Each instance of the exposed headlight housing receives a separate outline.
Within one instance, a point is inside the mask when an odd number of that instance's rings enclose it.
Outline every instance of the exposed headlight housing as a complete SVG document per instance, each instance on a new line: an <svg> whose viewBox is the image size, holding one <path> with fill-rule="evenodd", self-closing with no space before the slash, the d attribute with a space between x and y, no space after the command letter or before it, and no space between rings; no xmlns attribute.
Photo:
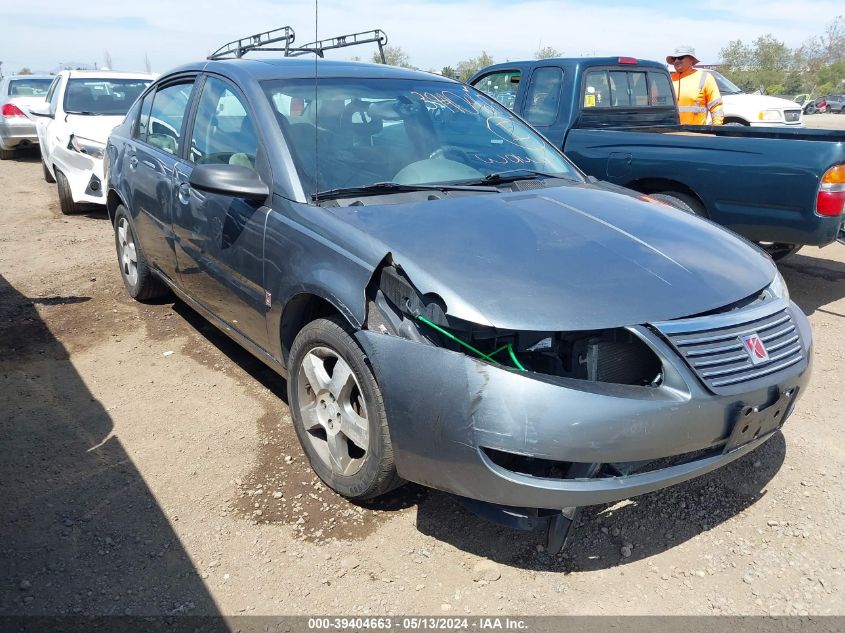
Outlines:
<svg viewBox="0 0 845 633"><path fill-rule="evenodd" d="M67 148L89 156L93 158L102 159L104 155L105 145L99 142L74 135L72 135Z"/></svg>
<svg viewBox="0 0 845 633"><path fill-rule="evenodd" d="M781 273L777 272L774 279L764 291L766 293L773 299L780 299L788 302L790 299L788 288L784 279Z"/></svg>
<svg viewBox="0 0 845 633"><path fill-rule="evenodd" d="M762 121L775 121L779 122L784 120L781 110L765 110L758 113L758 119Z"/></svg>

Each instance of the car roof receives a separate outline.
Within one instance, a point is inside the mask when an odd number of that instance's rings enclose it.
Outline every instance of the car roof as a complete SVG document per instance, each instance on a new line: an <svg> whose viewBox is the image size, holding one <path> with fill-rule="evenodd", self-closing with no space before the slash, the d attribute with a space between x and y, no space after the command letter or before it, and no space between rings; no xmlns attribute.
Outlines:
<svg viewBox="0 0 845 633"><path fill-rule="evenodd" d="M181 66L163 74L163 78L184 72L197 72L201 71L214 72L235 78L251 78L259 81L277 79L312 78L316 76L323 78L369 78L439 80L452 83L452 80L432 73L386 65L348 61L318 59L303 57L284 57L262 58L251 58L212 60L205 60Z"/></svg>
<svg viewBox="0 0 845 633"><path fill-rule="evenodd" d="M612 57L589 57L567 58L549 58L537 60L516 60L494 64L483 69L485 74L495 70L504 69L512 69L518 66L522 67L551 66L583 66L587 67L598 66L620 66L632 70L639 68L653 68L666 69L666 63L649 60L636 59L637 63L620 63L619 59L635 59L623 56L614 56Z"/></svg>
<svg viewBox="0 0 845 633"><path fill-rule="evenodd" d="M67 74L69 78L113 79L155 79L158 75L153 73L135 72L126 71L100 70L95 71L87 70L68 70L62 72Z"/></svg>
<svg viewBox="0 0 845 633"><path fill-rule="evenodd" d="M53 80L55 77L55 75L35 74L30 75L14 75L3 77L10 81L35 79L44 80Z"/></svg>

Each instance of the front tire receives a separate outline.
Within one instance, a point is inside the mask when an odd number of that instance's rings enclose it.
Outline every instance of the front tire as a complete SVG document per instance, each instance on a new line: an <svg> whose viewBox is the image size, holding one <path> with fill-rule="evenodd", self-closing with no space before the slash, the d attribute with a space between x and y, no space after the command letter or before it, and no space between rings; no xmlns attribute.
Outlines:
<svg viewBox="0 0 845 633"><path fill-rule="evenodd" d="M74 202L69 183L65 175L56 169L55 175L58 188L58 193L61 213L67 215L76 214L81 210L81 206Z"/></svg>
<svg viewBox="0 0 845 633"><path fill-rule="evenodd" d="M685 193L673 191L665 191L656 193L649 194L650 197L676 208L691 214L703 217L707 217L703 205L693 196Z"/></svg>
<svg viewBox="0 0 845 633"><path fill-rule="evenodd" d="M364 500L379 496L401 485L404 481L397 475L381 390L370 368L365 355L350 333L347 325L341 318L323 318L311 322L300 331L291 347L288 384L288 400L295 430L313 470L330 488L349 499Z"/></svg>
<svg viewBox="0 0 845 633"><path fill-rule="evenodd" d="M142 302L164 296L168 291L166 285L152 273L138 241L127 210L124 206L119 205L115 212L115 237L118 261L123 281L126 288L131 297Z"/></svg>

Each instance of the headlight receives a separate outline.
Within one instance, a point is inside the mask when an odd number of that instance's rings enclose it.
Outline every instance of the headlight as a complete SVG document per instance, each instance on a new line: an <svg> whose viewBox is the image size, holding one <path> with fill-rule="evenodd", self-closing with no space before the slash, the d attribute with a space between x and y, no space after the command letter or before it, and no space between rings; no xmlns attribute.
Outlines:
<svg viewBox="0 0 845 633"><path fill-rule="evenodd" d="M782 121L783 117L780 110L766 110L758 112L758 119L762 121Z"/></svg>
<svg viewBox="0 0 845 633"><path fill-rule="evenodd" d="M790 299L788 288L784 279L781 273L777 271L775 278L766 289L765 292L769 294L772 298L781 299L788 302Z"/></svg>
<svg viewBox="0 0 845 633"><path fill-rule="evenodd" d="M102 159L104 154L105 145L96 141L72 135L69 143L68 148L87 155L93 158Z"/></svg>

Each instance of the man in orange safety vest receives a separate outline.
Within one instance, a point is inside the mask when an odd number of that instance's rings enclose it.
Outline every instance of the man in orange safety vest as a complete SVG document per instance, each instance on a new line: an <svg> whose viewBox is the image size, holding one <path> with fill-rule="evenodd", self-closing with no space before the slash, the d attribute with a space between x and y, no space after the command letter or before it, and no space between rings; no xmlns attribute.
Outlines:
<svg viewBox="0 0 845 633"><path fill-rule="evenodd" d="M678 46L672 55L666 57L667 64L672 65L676 71L672 73L673 85L677 99L680 119L680 123L686 125L706 125L709 113L712 125L723 125L724 119L721 95L715 80L711 74L704 70L693 68L699 61L695 56L694 48L687 46Z"/></svg>

